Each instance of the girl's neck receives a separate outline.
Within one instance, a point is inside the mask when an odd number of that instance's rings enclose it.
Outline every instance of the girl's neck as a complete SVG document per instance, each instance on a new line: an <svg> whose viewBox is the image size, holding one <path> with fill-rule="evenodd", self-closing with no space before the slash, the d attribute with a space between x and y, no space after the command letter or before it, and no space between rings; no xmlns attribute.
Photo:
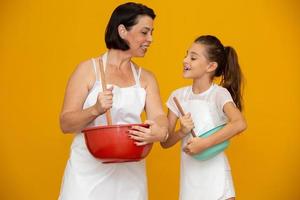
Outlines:
<svg viewBox="0 0 300 200"><path fill-rule="evenodd" d="M120 69L124 67L130 66L131 57L133 57L125 51L115 49L111 49L109 50L108 51L108 63L109 65L117 68Z"/></svg>
<svg viewBox="0 0 300 200"><path fill-rule="evenodd" d="M209 89L213 83L213 82L210 78L206 78L202 77L201 79L194 79L193 82L192 86L192 90L194 94L199 94Z"/></svg>

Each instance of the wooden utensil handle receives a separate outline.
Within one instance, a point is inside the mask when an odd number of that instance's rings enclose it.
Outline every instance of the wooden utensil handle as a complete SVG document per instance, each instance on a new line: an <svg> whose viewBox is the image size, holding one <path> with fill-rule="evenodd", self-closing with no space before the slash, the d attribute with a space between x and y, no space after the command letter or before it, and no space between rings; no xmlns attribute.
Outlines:
<svg viewBox="0 0 300 200"><path fill-rule="evenodd" d="M183 117L185 115L184 111L177 98L174 96L173 99L177 107L180 112L180 113ZM193 129L191 131L192 136L195 137L196 137L196 135Z"/></svg>
<svg viewBox="0 0 300 200"><path fill-rule="evenodd" d="M105 77L104 66L103 68L102 58L99 59L99 64L101 76L101 81L102 89L104 92L107 88ZM108 125L112 125L112 121L110 109L108 109L105 114L106 116L106 118Z"/></svg>

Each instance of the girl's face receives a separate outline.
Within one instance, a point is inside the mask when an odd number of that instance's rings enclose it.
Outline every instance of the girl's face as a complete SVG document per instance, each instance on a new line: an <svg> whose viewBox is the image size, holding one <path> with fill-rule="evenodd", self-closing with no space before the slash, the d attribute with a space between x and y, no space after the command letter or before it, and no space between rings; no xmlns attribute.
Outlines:
<svg viewBox="0 0 300 200"><path fill-rule="evenodd" d="M152 42L153 23L153 19L151 17L147 16L141 16L138 18L138 22L136 25L132 26L130 30L125 30L125 34L124 39L127 41L130 48L128 51L134 57L143 57L147 51L148 48Z"/></svg>
<svg viewBox="0 0 300 200"><path fill-rule="evenodd" d="M188 49L187 54L184 59L183 62L183 77L186 78L197 79L202 77L207 74L208 74L208 71L210 64L209 60L205 57L205 46L201 44L197 43L193 43L191 47Z"/></svg>

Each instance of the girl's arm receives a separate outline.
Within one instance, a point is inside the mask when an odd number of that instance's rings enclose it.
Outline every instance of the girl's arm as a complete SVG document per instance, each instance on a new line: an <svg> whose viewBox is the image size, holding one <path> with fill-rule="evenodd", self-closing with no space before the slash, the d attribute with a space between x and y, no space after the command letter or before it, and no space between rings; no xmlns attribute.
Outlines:
<svg viewBox="0 0 300 200"><path fill-rule="evenodd" d="M245 130L247 126L245 120L243 116L239 110L232 102L229 102L225 104L223 108L224 112L228 118L228 122L222 129L206 138L191 138L184 149L185 152L191 155L197 154L208 148L220 143L224 142L224 141L229 139Z"/></svg>
<svg viewBox="0 0 300 200"><path fill-rule="evenodd" d="M211 135L208 139L209 146L213 146L231 138L239 133L243 132L247 127L247 125L245 120L242 114L239 110L232 102L229 102L225 104L223 108L224 112L228 118L228 122L221 130L216 133Z"/></svg>
<svg viewBox="0 0 300 200"><path fill-rule="evenodd" d="M191 130L194 126L193 122L189 113L181 117L180 116L180 120L181 128L175 132L174 132L178 118L169 108L168 112L169 130L168 128L169 135L168 139L164 142L161 142L161 146L164 148L168 148L174 145L188 134L189 134Z"/></svg>

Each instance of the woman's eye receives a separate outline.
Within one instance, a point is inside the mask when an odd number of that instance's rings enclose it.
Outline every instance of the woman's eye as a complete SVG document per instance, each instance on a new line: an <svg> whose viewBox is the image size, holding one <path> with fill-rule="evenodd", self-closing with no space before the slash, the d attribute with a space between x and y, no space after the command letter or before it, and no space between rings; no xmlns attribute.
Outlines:
<svg viewBox="0 0 300 200"><path fill-rule="evenodd" d="M147 32L142 32L143 35L147 35Z"/></svg>
<svg viewBox="0 0 300 200"><path fill-rule="evenodd" d="M191 57L191 60L196 60L196 58L195 57Z"/></svg>

